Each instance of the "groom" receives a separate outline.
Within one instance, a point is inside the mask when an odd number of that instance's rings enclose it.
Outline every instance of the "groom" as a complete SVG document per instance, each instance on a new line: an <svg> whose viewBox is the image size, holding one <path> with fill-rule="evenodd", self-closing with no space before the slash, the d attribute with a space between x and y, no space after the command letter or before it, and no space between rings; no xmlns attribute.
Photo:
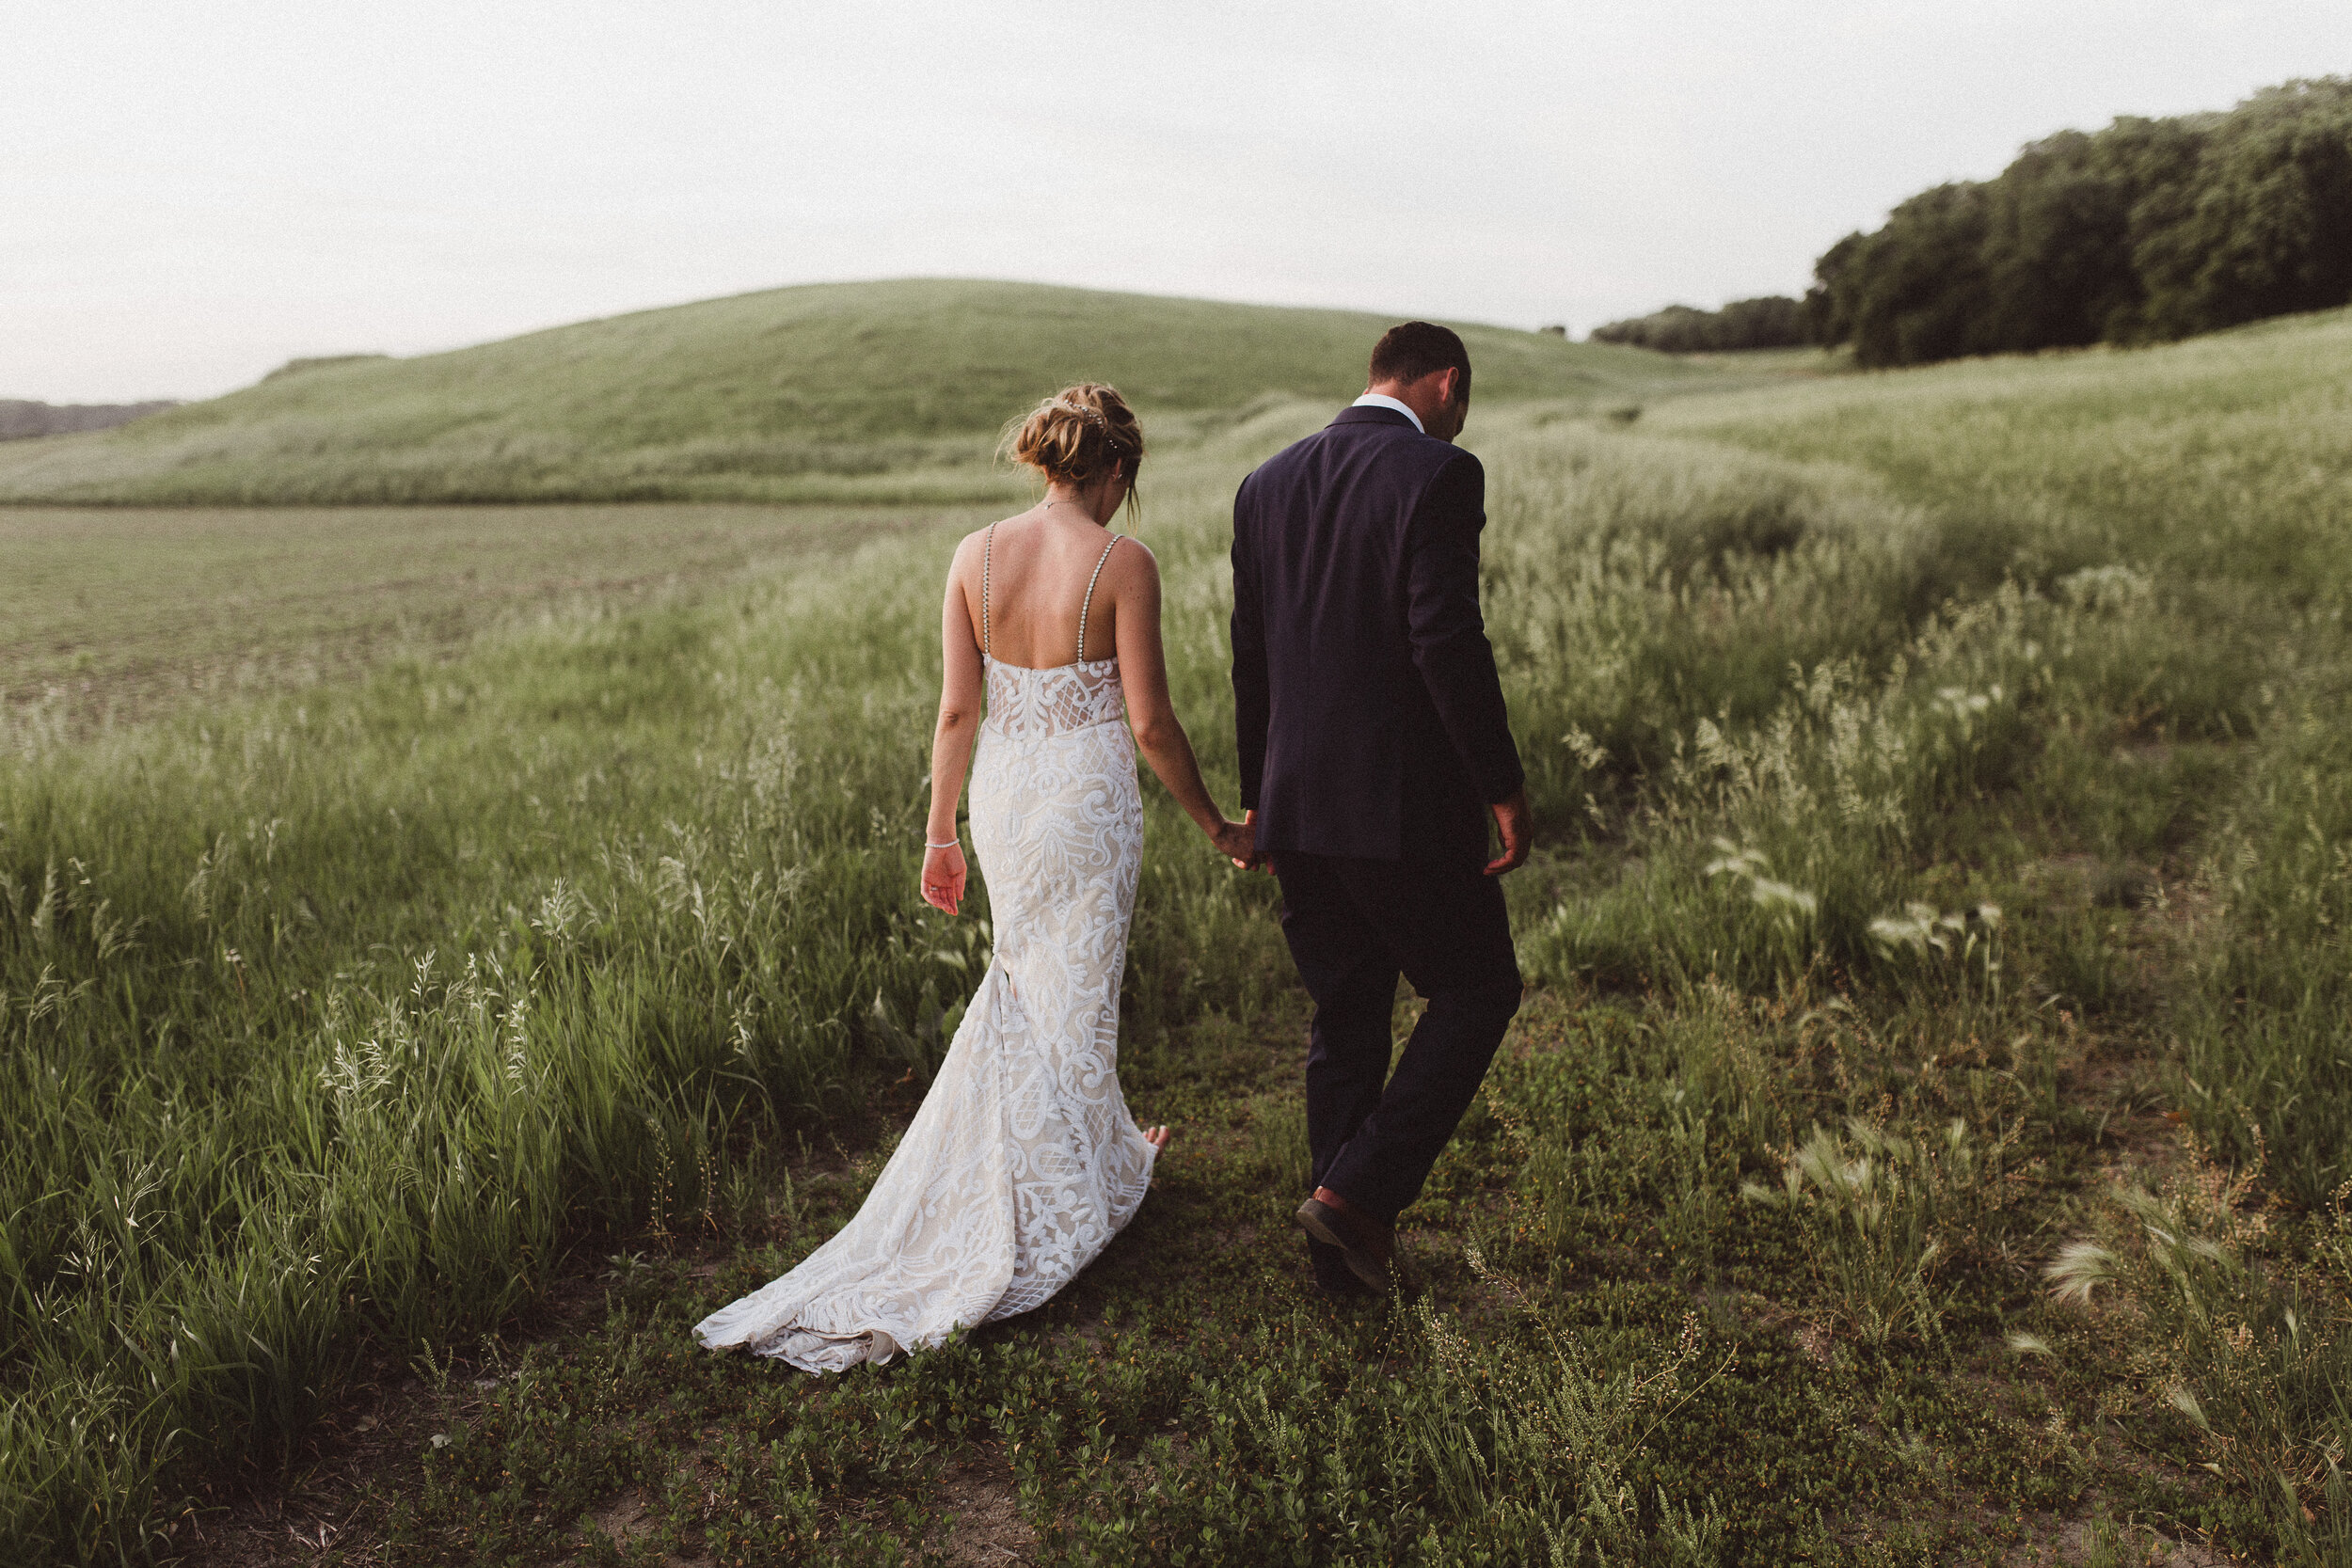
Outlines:
<svg viewBox="0 0 2352 1568"><path fill-rule="evenodd" d="M1256 826L1256 851L1281 883L1283 933L1315 1006L1306 1078L1313 1192L1297 1212L1322 1288L1333 1293L1390 1288L1394 1220L1416 1196L1480 1084L1522 994L1499 877L1524 863L1531 844L1524 779L1477 600L1484 469L1453 441L1466 420L1472 371L1460 337L1443 326L1413 321L1391 329L1372 352L1368 391L1324 430L1291 446L1248 475L1234 501L1232 642L1243 802ZM1391 1078L1391 1010L1400 973L1428 1003ZM1488 816L1500 831L1501 854L1489 861Z"/></svg>

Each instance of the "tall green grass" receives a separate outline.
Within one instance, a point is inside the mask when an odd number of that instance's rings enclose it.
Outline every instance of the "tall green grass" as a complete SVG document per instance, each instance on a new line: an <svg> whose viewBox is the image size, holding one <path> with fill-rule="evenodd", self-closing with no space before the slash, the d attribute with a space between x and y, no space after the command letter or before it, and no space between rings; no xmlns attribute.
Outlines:
<svg viewBox="0 0 2352 1568"><path fill-rule="evenodd" d="M2344 616L2352 607L2352 401L2339 366L2352 341L2352 313L2338 311L2239 329L2157 353L1986 361L1919 375L1796 386L1770 404L1745 394L1663 412L1675 428L1799 461L1836 451L1882 475L1895 496L1931 504L1952 525L2005 543L2020 584L2092 610L2096 621L2060 644L2096 683L2084 722L2058 725L2040 744L2062 760L2082 744L2132 747L2145 766L2100 784L2078 777L2076 814L2147 812L2147 776L2179 767L2173 748L2231 741L2237 759L2192 811L2210 832L2189 855L2177 841L2138 846L2133 852L2171 849L2183 927L2198 937L2172 958L2181 1100L2205 1135L2248 1157L2252 1124L2293 1159L2273 1165L2273 1180L2308 1206L2352 1174L2352 1089L2341 1069L2352 1048L2341 1019L2346 797L2340 785L2352 715ZM2131 826L2112 819L2104 850Z"/></svg>

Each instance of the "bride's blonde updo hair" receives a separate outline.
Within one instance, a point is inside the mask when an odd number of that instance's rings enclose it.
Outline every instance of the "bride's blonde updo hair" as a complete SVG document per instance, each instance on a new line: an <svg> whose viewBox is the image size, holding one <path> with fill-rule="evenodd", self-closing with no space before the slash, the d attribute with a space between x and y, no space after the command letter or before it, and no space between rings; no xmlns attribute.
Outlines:
<svg viewBox="0 0 2352 1568"><path fill-rule="evenodd" d="M1145 447L1141 425L1118 390L1107 384L1083 383L1067 388L1043 401L1023 420L1007 430L1001 450L1015 462L1036 470L1050 483L1063 483L1082 486L1108 473L1115 465L1124 462L1129 485L1128 505L1136 507L1135 480Z"/></svg>

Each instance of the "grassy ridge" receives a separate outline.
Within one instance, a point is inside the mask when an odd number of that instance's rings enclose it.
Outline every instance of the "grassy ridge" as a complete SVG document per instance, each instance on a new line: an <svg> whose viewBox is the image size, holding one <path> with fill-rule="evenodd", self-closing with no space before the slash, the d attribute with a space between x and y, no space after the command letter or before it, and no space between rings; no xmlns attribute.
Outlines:
<svg viewBox="0 0 2352 1568"><path fill-rule="evenodd" d="M0 450L0 500L175 504L321 504L612 499L994 499L1012 492L986 465L993 436L1008 415L1073 379L1108 379L1155 416L1231 414L1266 398L1343 399L1359 387L1368 348L1391 322L1365 313L1247 306L1010 283L917 280L790 288L590 322L442 355L323 363L106 435ZM1715 377L1657 356L1493 327L1465 325L1482 395L1492 401L1633 397Z"/></svg>
<svg viewBox="0 0 2352 1568"><path fill-rule="evenodd" d="M2352 436L2310 388L2340 356L2326 320L2157 352L1973 367L1691 403L1627 426L1530 409L1472 425L1492 477L1486 594L1546 841L1509 888L1524 966L1542 987L1406 1236L1430 1291L1420 1307L1336 1318L1308 1296L1282 1222L1301 1167L1295 1002L1262 882L1223 871L1155 789L1120 1050L1130 1099L1184 1135L1135 1227L1054 1305L900 1367L817 1383L676 1349L700 1312L806 1255L862 1193L986 953L983 927L938 919L911 899L943 533L898 539L712 598L506 632L462 659L71 744L20 724L0 765L0 1125L36 1130L2 1149L0 1529L57 1561L135 1557L210 1466L283 1453L365 1347L430 1338L437 1359L529 1307L568 1245L615 1253L608 1319L449 1385L353 1553L413 1563L545 1559L903 1561L941 1550L942 1488L992 1465L1047 1561L1714 1562L2147 1560L2153 1526L2264 1561L2335 1561L2352 1534L2340 1458L2352 1435L2352 1230L2332 1204L2352 1136L2344 1025L2352 676L2341 576L2304 567L2318 530L2352 527ZM1167 575L1172 680L1216 785L1230 795L1222 555L1232 481L1322 411L1272 408L1162 466L1147 532ZM614 1497L641 1502L644 1528L608 1528Z"/></svg>

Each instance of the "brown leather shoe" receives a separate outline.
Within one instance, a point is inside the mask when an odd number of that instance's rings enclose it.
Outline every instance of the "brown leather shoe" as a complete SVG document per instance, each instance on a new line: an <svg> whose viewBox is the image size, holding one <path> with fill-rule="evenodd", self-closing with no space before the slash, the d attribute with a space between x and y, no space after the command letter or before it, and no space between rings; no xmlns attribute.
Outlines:
<svg viewBox="0 0 2352 1568"><path fill-rule="evenodd" d="M1375 1220L1348 1205L1344 1199L1327 1188L1320 1188L1295 1212L1295 1220L1312 1239L1342 1249L1348 1270L1372 1290L1385 1293L1392 1289L1393 1227Z"/></svg>

